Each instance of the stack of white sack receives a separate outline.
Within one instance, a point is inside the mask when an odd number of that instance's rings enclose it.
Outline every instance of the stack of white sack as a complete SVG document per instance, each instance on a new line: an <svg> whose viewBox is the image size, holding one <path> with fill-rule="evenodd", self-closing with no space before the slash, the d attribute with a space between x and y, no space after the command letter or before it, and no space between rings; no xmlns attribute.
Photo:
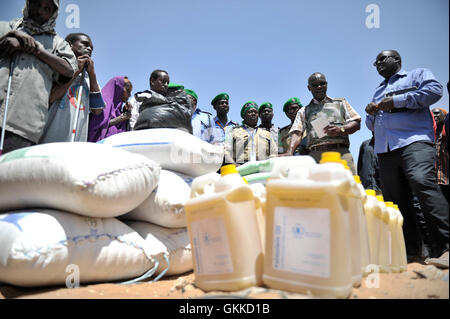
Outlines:
<svg viewBox="0 0 450 319"><path fill-rule="evenodd" d="M151 277L156 271L161 272L158 261L168 257L166 247L156 240L150 243L115 217L125 214L141 204L157 186L161 169L158 164L140 155L103 145L90 143L52 143L16 150L0 157L0 282L21 286L42 286L67 284L67 267L72 265L79 270L79 275L74 274L74 280L83 283L129 279L138 276Z"/></svg>
<svg viewBox="0 0 450 319"><path fill-rule="evenodd" d="M192 177L197 177L212 172L217 172L222 165L224 156L223 147L210 144L182 130L170 128L156 128L120 133L106 138L98 142L99 143L126 150L133 153L141 154L161 165L162 169L173 171Z"/></svg>
<svg viewBox="0 0 450 319"><path fill-rule="evenodd" d="M168 254L169 265L162 255L156 256L156 258L160 264L160 267L156 270L156 275L166 276L183 274L193 270L192 250L191 249L187 227L173 228L168 228L156 225L151 223L139 221L126 221L127 225L136 231L139 235L143 237L145 241L151 244L155 239L162 243ZM167 269L166 273L162 274L161 273L163 269Z"/></svg>
<svg viewBox="0 0 450 319"><path fill-rule="evenodd" d="M170 265L166 275L180 274L193 269L192 257L187 228L184 206L190 196L192 180L196 177L216 171L222 166L224 153L223 147L212 145L182 130L165 128L155 128L121 133L109 137L99 142L99 143L143 155L161 165L162 169L158 186L142 204L120 218L128 223L133 229L136 225L138 231L145 239L147 235L153 235L161 240L166 246L169 252ZM162 237L160 233L166 234ZM172 240L175 235L176 240Z"/></svg>
<svg viewBox="0 0 450 319"><path fill-rule="evenodd" d="M154 236L165 245L169 255L169 267L165 275L174 275L184 273L193 269L192 255L187 228L186 217L184 208L185 202L190 199L191 187L178 173L165 170L161 170L160 175L160 179L158 185L146 200L130 212L119 217L122 220L133 229L137 231L144 239L148 238L152 241ZM159 261L165 266L164 260Z"/></svg>
<svg viewBox="0 0 450 319"><path fill-rule="evenodd" d="M129 279L141 276L132 282L150 277L157 272L163 271L161 267L168 268L159 261L169 257L165 246L158 240L154 238L144 240L138 233L116 218L93 218L55 210L45 209L27 209L0 214L0 282L23 287L37 287L57 285L65 285L71 288L87 283L97 283Z"/></svg>

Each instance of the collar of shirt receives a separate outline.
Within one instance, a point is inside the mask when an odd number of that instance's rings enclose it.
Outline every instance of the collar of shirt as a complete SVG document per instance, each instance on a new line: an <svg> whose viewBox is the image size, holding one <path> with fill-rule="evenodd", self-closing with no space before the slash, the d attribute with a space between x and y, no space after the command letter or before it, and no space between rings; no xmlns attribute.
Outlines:
<svg viewBox="0 0 450 319"><path fill-rule="evenodd" d="M259 128L263 129L268 130L266 127L262 126L262 124L258 125L257 128ZM275 129L275 124L274 126L273 122L269 130L271 130Z"/></svg>
<svg viewBox="0 0 450 319"><path fill-rule="evenodd" d="M319 102L320 101L318 101L314 98L311 100L310 104L323 104L328 102L331 103L332 101L332 99L330 97L326 96L323 100Z"/></svg>
<svg viewBox="0 0 450 319"><path fill-rule="evenodd" d="M219 125L222 129L225 129L228 125L232 124L232 122L230 119L224 126L223 124L217 116L214 118L214 122Z"/></svg>
<svg viewBox="0 0 450 319"><path fill-rule="evenodd" d="M258 126L254 128L247 125L246 124L242 124L242 127L248 132L251 137L254 137L256 133L258 130L259 126Z"/></svg>
<svg viewBox="0 0 450 319"><path fill-rule="evenodd" d="M389 82L392 82L396 80L398 78L402 77L407 76L407 72L403 69L401 69L401 70L389 78ZM378 87L380 87L386 85L388 82L386 79L380 83Z"/></svg>

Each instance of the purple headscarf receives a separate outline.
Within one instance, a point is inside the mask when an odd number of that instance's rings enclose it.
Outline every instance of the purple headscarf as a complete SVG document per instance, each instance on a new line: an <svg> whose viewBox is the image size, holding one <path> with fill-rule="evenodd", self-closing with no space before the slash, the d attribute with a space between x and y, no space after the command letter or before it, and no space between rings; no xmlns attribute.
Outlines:
<svg viewBox="0 0 450 319"><path fill-rule="evenodd" d="M125 84L124 76L117 76L108 81L108 82L101 90L103 99L105 103L105 107L102 113L99 115L90 114L89 123L88 142L96 142L115 134L127 131L127 121L123 121L113 126L108 127L109 121L121 115L123 93Z"/></svg>

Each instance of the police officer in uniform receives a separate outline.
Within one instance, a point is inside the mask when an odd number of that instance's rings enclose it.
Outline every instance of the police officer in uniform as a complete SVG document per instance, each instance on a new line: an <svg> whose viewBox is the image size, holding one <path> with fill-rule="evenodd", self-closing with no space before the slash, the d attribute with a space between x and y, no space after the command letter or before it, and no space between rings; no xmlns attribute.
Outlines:
<svg viewBox="0 0 450 319"><path fill-rule="evenodd" d="M239 126L235 126L226 136L225 143L225 162L239 165L249 161L257 161L266 159L277 156L278 148L277 144L271 136L270 131L261 128L257 126L258 122L258 105L253 101L248 101L243 106L241 110L241 116L243 119L243 124Z"/></svg>
<svg viewBox="0 0 450 319"><path fill-rule="evenodd" d="M279 143L279 153L282 154L286 152L291 140L291 136L289 133L297 113L299 109L303 107L298 97L294 97L286 101L283 107L283 111L288 118L290 119L291 123L280 129L279 130L278 145ZM293 155L306 155L309 153L306 146L307 142L307 138L305 138L305 133L299 147L295 150Z"/></svg>
<svg viewBox="0 0 450 319"><path fill-rule="evenodd" d="M234 127L238 125L237 123L229 119L228 120L229 104L229 95L226 93L220 93L214 97L214 98L211 102L211 104L215 110L217 114L214 120L216 132L219 136L218 143L224 143L226 134Z"/></svg>
<svg viewBox="0 0 450 319"><path fill-rule="evenodd" d="M213 116L211 113L203 111L197 107L198 100L198 96L195 91L189 89L185 89L185 91L192 104L192 121L193 135L209 143L216 144L218 137L215 133L215 126Z"/></svg>
<svg viewBox="0 0 450 319"><path fill-rule="evenodd" d="M275 126L272 122L273 116L274 115L273 111L273 107L272 103L268 102L265 102L259 106L258 114L261 121L261 123L258 127L262 129L264 129L270 132L271 136L271 137L277 144L278 146L278 136L279 128Z"/></svg>

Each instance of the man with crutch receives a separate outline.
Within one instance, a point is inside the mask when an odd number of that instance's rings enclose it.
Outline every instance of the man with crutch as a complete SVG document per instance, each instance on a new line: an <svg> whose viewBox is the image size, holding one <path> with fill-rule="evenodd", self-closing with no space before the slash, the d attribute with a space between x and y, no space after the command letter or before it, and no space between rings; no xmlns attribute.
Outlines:
<svg viewBox="0 0 450 319"><path fill-rule="evenodd" d="M97 81L94 62L91 58L92 52L94 47L90 36L84 33L71 33L66 36L65 40L69 43L77 59L78 65L78 70L70 81L61 85L55 85L52 90L50 97L50 108L47 122L45 126L41 137L38 143L63 142L87 142L90 113L97 115L101 114L105 106L100 87Z"/></svg>
<svg viewBox="0 0 450 319"><path fill-rule="evenodd" d="M50 93L54 82L62 84L70 80L78 68L75 56L67 42L56 34L55 27L59 4L59 0L26 0L22 18L13 20L9 22L0 21L0 115L1 121L0 154L36 144L38 142L47 119Z"/></svg>

